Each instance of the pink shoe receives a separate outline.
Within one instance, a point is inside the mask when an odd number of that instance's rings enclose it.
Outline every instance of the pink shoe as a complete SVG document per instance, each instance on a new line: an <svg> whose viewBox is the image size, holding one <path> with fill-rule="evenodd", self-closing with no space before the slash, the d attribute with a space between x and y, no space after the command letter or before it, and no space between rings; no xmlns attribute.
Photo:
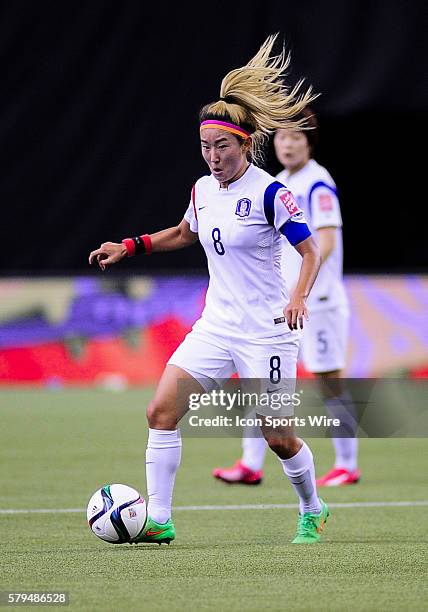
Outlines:
<svg viewBox="0 0 428 612"><path fill-rule="evenodd" d="M334 468L315 481L318 487L334 487L351 484L356 484L360 479L360 470L350 471L346 469L342 468Z"/></svg>
<svg viewBox="0 0 428 612"><path fill-rule="evenodd" d="M263 474L263 470L254 471L242 464L239 459L231 468L215 468L213 471L213 476L218 479L230 484L240 483L250 485L256 485L262 483Z"/></svg>

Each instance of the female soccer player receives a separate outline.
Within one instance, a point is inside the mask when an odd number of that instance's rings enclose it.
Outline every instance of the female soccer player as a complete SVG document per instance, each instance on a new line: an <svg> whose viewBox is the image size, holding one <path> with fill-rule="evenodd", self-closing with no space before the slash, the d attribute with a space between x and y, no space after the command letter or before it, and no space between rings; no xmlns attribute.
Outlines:
<svg viewBox="0 0 428 612"><path fill-rule="evenodd" d="M333 440L335 451L335 466L316 481L318 486L338 486L357 483L361 477L357 465L358 440L355 436L357 423L352 399L341 382L345 367L348 331L349 308L342 275L342 264L343 256L340 206L334 181L326 169L316 162L312 156L318 140L318 123L312 110L308 107L299 115L312 130L277 130L274 139L275 154L285 168L276 177L289 187L303 211L320 247L322 264L307 303L311 314L310 320L306 323L301 343L300 353L306 370L315 374L321 383L321 390L326 392L325 404L332 416L340 418L341 426ZM229 468L216 468L213 473L215 477L229 483L257 484L261 482L266 448L265 441L255 427L248 426L244 431L242 458ZM298 277L301 261L299 254L285 240L283 244L284 272L288 287L293 287Z"/></svg>
<svg viewBox="0 0 428 612"><path fill-rule="evenodd" d="M292 120L313 98L311 90L301 93L301 81L289 92L281 78L290 61L284 54L270 57L276 36L270 36L246 66L230 71L222 81L219 100L203 107L200 113L200 136L202 152L211 174L200 178L193 187L191 201L180 224L151 235L140 236L117 243L107 242L90 254L89 263L97 261L102 270L125 257L140 252L147 253L174 250L191 245L199 239L207 256L210 279L205 308L201 317L169 360L147 412L149 431L146 461L149 518L141 535L136 539L140 542L169 542L176 537L171 515L173 486L181 455L181 439L177 423L190 406L180 390L184 386L199 393L219 379L228 379L236 370L243 379L295 381L299 331L307 317L306 299L320 267L319 250L290 191L283 185L253 163L260 159L262 145L268 135L278 129L298 127L302 124ZM317 495L313 457L309 447L290 430L269 428L265 420L262 430L268 444L277 455L289 480L297 493L300 505L297 533L293 543L312 543L320 541L320 533L329 514L327 506ZM289 299L280 266L283 235L292 243L303 259L294 294Z"/></svg>

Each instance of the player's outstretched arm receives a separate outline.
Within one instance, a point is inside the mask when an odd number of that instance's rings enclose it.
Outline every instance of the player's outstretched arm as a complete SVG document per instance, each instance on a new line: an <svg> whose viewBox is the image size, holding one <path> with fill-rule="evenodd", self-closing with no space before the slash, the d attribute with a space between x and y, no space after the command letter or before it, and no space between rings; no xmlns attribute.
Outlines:
<svg viewBox="0 0 428 612"><path fill-rule="evenodd" d="M284 310L284 315L291 330L300 328L303 329L303 319L308 319L308 313L306 305L306 301L318 273L321 263L320 250L312 236L311 236L294 246L302 257L302 262L298 281L294 290L290 301Z"/></svg>
<svg viewBox="0 0 428 612"><path fill-rule="evenodd" d="M159 231L150 235L150 237L152 244L152 252L162 252L176 250L190 246L198 240L198 234L191 231L189 223L184 218L178 226Z"/></svg>
<svg viewBox="0 0 428 612"><path fill-rule="evenodd" d="M189 224L184 218L178 226L165 229L151 235L147 235L133 239L126 239L120 243L107 242L102 244L99 248L91 252L89 256L89 263L98 262L99 267L104 271L109 266L118 262L127 256L132 256L138 252L142 252L148 254L152 252L162 252L176 250L192 245L198 240L198 234L191 231Z"/></svg>

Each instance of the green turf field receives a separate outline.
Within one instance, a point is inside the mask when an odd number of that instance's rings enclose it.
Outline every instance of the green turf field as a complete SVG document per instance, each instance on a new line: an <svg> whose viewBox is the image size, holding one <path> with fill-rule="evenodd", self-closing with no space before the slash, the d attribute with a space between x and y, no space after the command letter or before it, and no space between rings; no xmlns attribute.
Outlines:
<svg viewBox="0 0 428 612"><path fill-rule="evenodd" d="M145 406L151 393L138 390L117 393L98 391L0 391L1 509L82 509L82 512L0 513L1 544L0 565L0 590L67 590L70 595L70 610L237 610L342 611L373 610L427 610L427 505L403 507L333 507L321 545L291 546L297 515L295 509L193 510L179 507L195 505L294 504L294 494L273 454L267 458L265 482L260 487L226 486L210 477L212 467L234 461L239 453L239 439L183 439L183 461L177 478L174 501L177 538L171 546L141 545L111 545L98 540L88 529L84 510L91 494L105 483L122 482L138 488L145 495L144 468L146 439ZM419 501L427 500L428 446L426 439L365 440L361 441L362 482L356 486L324 491L324 498L331 503ZM330 440L310 440L319 474L331 466L332 448Z"/></svg>

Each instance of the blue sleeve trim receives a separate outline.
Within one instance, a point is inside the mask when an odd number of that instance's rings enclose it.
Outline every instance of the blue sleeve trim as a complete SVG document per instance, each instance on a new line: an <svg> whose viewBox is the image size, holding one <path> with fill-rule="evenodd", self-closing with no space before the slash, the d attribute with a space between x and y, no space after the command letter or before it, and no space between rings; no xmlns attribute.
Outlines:
<svg viewBox="0 0 428 612"><path fill-rule="evenodd" d="M317 188L322 187L326 188L329 190L337 197L337 190L334 186L329 185L322 181L317 181L319 182L314 183L310 189L308 196L309 210L309 220L313 219L312 218L312 196L314 192Z"/></svg>
<svg viewBox="0 0 428 612"><path fill-rule="evenodd" d="M281 227L280 232L285 236L292 246L296 245L303 241L312 235L310 229L306 223L296 222L291 218Z"/></svg>
<svg viewBox="0 0 428 612"><path fill-rule="evenodd" d="M285 187L282 183L276 181L267 186L265 191L264 198L264 211L266 219L269 225L274 226L275 214L274 203L276 194L278 190Z"/></svg>

